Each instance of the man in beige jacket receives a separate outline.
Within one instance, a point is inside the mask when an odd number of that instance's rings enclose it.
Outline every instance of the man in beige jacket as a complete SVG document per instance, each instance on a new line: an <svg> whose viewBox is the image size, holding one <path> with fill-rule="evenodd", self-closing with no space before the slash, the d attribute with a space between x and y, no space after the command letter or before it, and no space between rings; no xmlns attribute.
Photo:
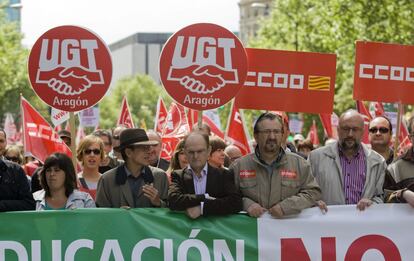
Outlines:
<svg viewBox="0 0 414 261"><path fill-rule="evenodd" d="M321 191L312 174L310 166L303 158L295 154L285 151L281 146L284 129L283 128L282 119L277 115L268 112L261 115L257 120L254 127L254 137L257 144L255 152L247 155L237 160L230 166L230 170L234 173L236 187L240 190L243 198L243 210L247 211L250 216L255 217L260 217L263 213L268 212L275 218L281 218L288 215L298 214L302 210L314 206L321 196Z"/></svg>
<svg viewBox="0 0 414 261"><path fill-rule="evenodd" d="M320 209L327 210L327 205L336 205L355 204L359 210L364 210L373 203L383 203L383 192L382 188L384 180L386 165L384 158L377 153L361 143L364 127L364 119L356 110L348 110L340 116L338 128L338 141L323 147L317 149L311 152L308 159L312 167L312 171L316 179L322 190L322 201L318 202Z"/></svg>

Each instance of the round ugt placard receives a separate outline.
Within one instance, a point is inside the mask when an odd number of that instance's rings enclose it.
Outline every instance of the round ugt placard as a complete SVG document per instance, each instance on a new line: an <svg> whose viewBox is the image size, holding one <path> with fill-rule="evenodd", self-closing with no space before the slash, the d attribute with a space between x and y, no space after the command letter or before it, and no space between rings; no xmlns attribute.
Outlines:
<svg viewBox="0 0 414 261"><path fill-rule="evenodd" d="M186 107L198 110L204 110L213 109L222 106L232 99L243 85L247 72L247 56L244 48L241 42L232 32L218 25L206 23L198 23L186 27L180 30L170 37L163 49L161 54L159 63L161 80L168 94L176 101Z"/></svg>
<svg viewBox="0 0 414 261"><path fill-rule="evenodd" d="M95 34L87 29L75 26L60 26L49 30L38 39L31 50L29 58L28 67L30 82L37 95L45 102L52 107L65 111L79 111L91 107L101 100L107 91L111 82L112 72L112 63L109 50L105 43Z"/></svg>

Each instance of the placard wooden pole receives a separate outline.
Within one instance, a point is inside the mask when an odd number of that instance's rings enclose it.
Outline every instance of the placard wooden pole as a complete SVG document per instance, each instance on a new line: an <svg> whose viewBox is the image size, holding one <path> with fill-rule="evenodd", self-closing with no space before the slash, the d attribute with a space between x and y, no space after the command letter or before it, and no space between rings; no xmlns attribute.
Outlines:
<svg viewBox="0 0 414 261"><path fill-rule="evenodd" d="M198 112L198 129L201 130L202 128L202 119L203 111L201 110L199 111Z"/></svg>
<svg viewBox="0 0 414 261"><path fill-rule="evenodd" d="M395 137L394 144L394 159L398 158L397 157L398 152L399 138L401 129L400 129L402 113L402 106L401 102L398 103L397 120L397 124Z"/></svg>
<svg viewBox="0 0 414 261"><path fill-rule="evenodd" d="M76 151L76 127L75 116L74 112L69 112L69 120L71 136L71 144L70 148L72 153L72 161L76 172L77 168L77 164Z"/></svg>

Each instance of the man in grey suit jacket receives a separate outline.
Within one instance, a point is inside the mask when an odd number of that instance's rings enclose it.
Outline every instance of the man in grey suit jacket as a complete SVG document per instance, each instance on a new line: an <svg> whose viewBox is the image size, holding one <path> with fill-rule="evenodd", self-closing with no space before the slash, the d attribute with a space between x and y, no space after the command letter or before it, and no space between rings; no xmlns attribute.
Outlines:
<svg viewBox="0 0 414 261"><path fill-rule="evenodd" d="M383 192L382 188L384 180L386 165L384 158L361 143L364 129L364 119L356 110L349 110L342 114L339 120L338 131L339 140L331 144L312 151L308 159L311 165L313 173L322 191L322 201L317 202L321 209L327 210L326 204L331 205L356 204L358 210L364 210L373 203L383 203Z"/></svg>
<svg viewBox="0 0 414 261"><path fill-rule="evenodd" d="M144 129L126 129L120 133L120 150L125 163L115 168L104 173L98 183L96 198L96 205L99 207L106 207L117 208L122 207L127 208L150 207L166 207L166 201L168 193L168 180L164 171L160 169L149 166L149 154L150 146L157 143L149 140Z"/></svg>

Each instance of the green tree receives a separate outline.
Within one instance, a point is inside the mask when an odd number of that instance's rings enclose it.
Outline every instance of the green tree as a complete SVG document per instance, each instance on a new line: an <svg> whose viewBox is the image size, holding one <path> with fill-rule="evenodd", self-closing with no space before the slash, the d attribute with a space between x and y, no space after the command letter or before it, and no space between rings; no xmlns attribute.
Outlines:
<svg viewBox="0 0 414 261"><path fill-rule="evenodd" d="M7 20L4 11L0 8L0 95L1 99L0 106L0 117L2 118L5 112L11 112L15 117L19 115L20 111L19 102L19 96L22 95L45 115L47 112L45 104L40 101L35 94L28 81L27 72L27 61L29 52L21 45L22 35L19 31L17 23L12 23Z"/></svg>
<svg viewBox="0 0 414 261"><path fill-rule="evenodd" d="M157 101L160 94L168 105L170 99L163 88L154 81L150 76L144 75L134 75L136 76L127 77L120 80L112 91L111 94L106 96L100 103L100 126L103 128L110 128L115 126L120 112L123 97L126 96L135 126L139 127L142 120L144 120L147 127L149 128L153 128Z"/></svg>
<svg viewBox="0 0 414 261"><path fill-rule="evenodd" d="M334 110L339 114L350 108L355 108L355 103L352 98L354 63L355 55L355 41L360 40L384 42L403 44L414 44L414 26L412 22L414 9L414 1L408 0L395 1L391 0L325 0L321 1L307 0L276 0L274 4L271 17L261 22L261 29L257 38L250 43L251 47L331 53L335 53L337 57L337 67ZM310 125L312 116L305 116L305 131Z"/></svg>

